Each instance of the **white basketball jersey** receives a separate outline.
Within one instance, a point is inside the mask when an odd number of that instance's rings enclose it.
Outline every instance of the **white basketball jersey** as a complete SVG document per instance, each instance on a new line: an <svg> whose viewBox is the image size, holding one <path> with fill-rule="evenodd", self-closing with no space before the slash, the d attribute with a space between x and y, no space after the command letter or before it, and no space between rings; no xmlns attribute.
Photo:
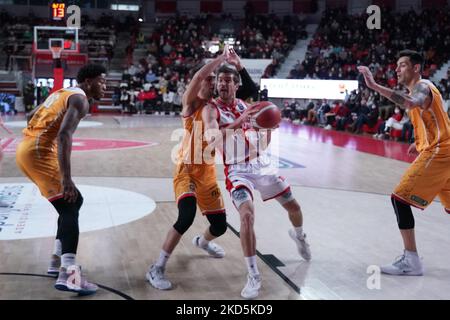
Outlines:
<svg viewBox="0 0 450 320"><path fill-rule="evenodd" d="M236 129L227 131L224 138L224 149L223 160L226 167L226 172L236 171L243 172L259 172L261 168L266 167L270 165L270 159L260 147L256 152L254 148L250 149L248 144L257 145L261 135L256 131L252 129L249 120L242 125L240 129ZM235 99L233 103L227 105L219 98L211 103L217 108L219 128L222 129L236 121L248 107L245 102L239 99Z"/></svg>

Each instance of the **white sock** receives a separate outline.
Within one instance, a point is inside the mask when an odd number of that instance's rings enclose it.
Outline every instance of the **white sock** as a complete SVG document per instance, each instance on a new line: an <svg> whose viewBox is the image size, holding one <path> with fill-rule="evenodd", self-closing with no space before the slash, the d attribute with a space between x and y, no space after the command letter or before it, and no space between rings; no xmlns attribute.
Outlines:
<svg viewBox="0 0 450 320"><path fill-rule="evenodd" d="M410 256L413 257L418 258L418 254L417 252L405 250L405 254L406 256Z"/></svg>
<svg viewBox="0 0 450 320"><path fill-rule="evenodd" d="M257 267L256 260L256 254L255 256L247 257L245 257L246 262L248 271L250 275L255 276L255 275L259 275L259 271Z"/></svg>
<svg viewBox="0 0 450 320"><path fill-rule="evenodd" d="M66 254L62 254L61 259L61 266L67 269L69 266L77 264L76 263L76 254L70 253L64 253Z"/></svg>
<svg viewBox="0 0 450 320"><path fill-rule="evenodd" d="M202 248L207 248L208 245L210 241L206 240L204 236L202 235L201 235L198 241L199 246Z"/></svg>
<svg viewBox="0 0 450 320"><path fill-rule="evenodd" d="M60 240L59 239L55 239L54 244L54 249L53 254L59 257L61 257L62 251L62 244Z"/></svg>
<svg viewBox="0 0 450 320"><path fill-rule="evenodd" d="M154 264L158 267L160 267L164 268L170 256L170 254L163 250L161 250L160 253L159 257L156 263Z"/></svg>
<svg viewBox="0 0 450 320"><path fill-rule="evenodd" d="M304 238L303 227L301 226L299 227L294 227L294 229L298 238L302 239Z"/></svg>

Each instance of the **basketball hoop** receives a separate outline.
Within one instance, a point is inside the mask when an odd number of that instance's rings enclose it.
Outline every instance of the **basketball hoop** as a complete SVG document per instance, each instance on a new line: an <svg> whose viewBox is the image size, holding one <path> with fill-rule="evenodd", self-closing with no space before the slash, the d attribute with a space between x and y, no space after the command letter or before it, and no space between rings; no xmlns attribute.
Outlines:
<svg viewBox="0 0 450 320"><path fill-rule="evenodd" d="M50 50L52 53L53 59L57 59L61 58L61 54L63 50L63 47L56 47L52 46L51 45Z"/></svg>

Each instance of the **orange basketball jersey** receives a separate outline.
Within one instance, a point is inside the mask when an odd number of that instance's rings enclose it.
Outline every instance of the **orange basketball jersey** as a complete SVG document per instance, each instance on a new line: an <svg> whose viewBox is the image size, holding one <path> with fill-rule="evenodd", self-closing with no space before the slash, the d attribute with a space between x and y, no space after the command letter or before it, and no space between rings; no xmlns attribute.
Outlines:
<svg viewBox="0 0 450 320"><path fill-rule="evenodd" d="M61 176L58 159L56 138L63 119L68 107L68 98L74 94L80 94L85 96L84 90L77 88L66 88L54 92L41 104L26 128L23 130L24 138L18 146L16 150L16 161L17 165L25 175L29 177L39 188L42 195L50 201L63 197L63 187L61 183Z"/></svg>
<svg viewBox="0 0 450 320"><path fill-rule="evenodd" d="M208 144L204 137L205 128L202 119L203 106L195 111L192 115L183 118L184 135L182 143L178 153L177 165L175 170L174 179L174 185L175 197L177 202L186 197L191 196L195 196L202 214L213 214L225 212L223 199L217 181L214 160L214 148L208 147Z"/></svg>
<svg viewBox="0 0 450 320"><path fill-rule="evenodd" d="M23 131L25 137L35 137L40 141L45 140L46 142L50 142L56 139L60 126L68 107L68 103L67 102L69 97L74 94L80 94L85 96L83 89L73 87L71 88L66 88L56 91L47 97L47 99L43 102L30 121L27 127Z"/></svg>
<svg viewBox="0 0 450 320"><path fill-rule="evenodd" d="M202 111L206 101L202 107L198 108L193 114L188 117L183 117L183 126L185 130L182 143L178 152L177 163L189 165L193 164L198 165L214 165L214 157L215 153L214 148L208 148L208 143L204 137L205 127L202 118Z"/></svg>
<svg viewBox="0 0 450 320"><path fill-rule="evenodd" d="M410 110L410 118L414 128L415 139L416 147L419 152L433 150L437 152L442 151L446 151L450 152L450 121L446 112L445 112L443 100L441 94L431 81L427 80L419 80L428 85L432 94L432 101L430 107L426 110L416 107Z"/></svg>

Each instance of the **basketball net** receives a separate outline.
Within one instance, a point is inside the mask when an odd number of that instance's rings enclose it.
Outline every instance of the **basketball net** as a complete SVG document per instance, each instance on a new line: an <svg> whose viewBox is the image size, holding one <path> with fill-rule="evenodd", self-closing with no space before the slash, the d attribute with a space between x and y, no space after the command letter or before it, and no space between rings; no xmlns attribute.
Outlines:
<svg viewBox="0 0 450 320"><path fill-rule="evenodd" d="M53 59L57 59L61 58L61 54L63 50L63 48L61 47L50 47L50 51L51 49Z"/></svg>

